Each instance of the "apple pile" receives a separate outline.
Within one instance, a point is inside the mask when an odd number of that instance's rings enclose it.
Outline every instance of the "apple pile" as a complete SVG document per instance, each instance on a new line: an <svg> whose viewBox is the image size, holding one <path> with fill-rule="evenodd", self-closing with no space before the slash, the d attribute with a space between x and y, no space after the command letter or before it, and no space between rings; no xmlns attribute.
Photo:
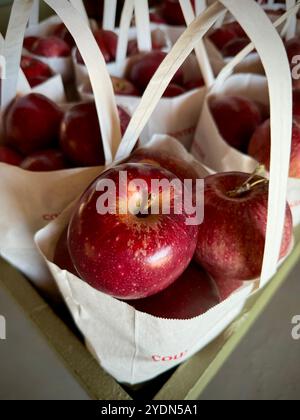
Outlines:
<svg viewBox="0 0 300 420"><path fill-rule="evenodd" d="M222 138L232 147L252 157L269 170L270 166L270 151L271 145L270 122L269 108L242 96L221 96L219 97L213 97L210 103L211 112ZM293 88L293 115L292 142L289 177L292 178L300 178L300 89Z"/></svg>
<svg viewBox="0 0 300 420"><path fill-rule="evenodd" d="M155 73L158 68L167 55L167 53L160 51L154 51L152 52L140 54L133 62L129 64L125 77L117 77L111 76L115 94L123 96L133 96L138 97L142 96ZM194 80L184 81L184 74L182 68L180 68L167 88L163 95L164 98L171 98L179 96L193 90L198 89L204 86L204 80L201 78L195 78ZM92 88L90 83L87 83L84 87L84 92L92 94Z"/></svg>
<svg viewBox="0 0 300 420"><path fill-rule="evenodd" d="M118 41L118 36L112 31L102 29L98 29L93 32L93 34L98 45L98 46L102 53L107 64L115 61L116 57ZM153 50L160 50L166 47L166 40L161 37L156 36L156 32L152 32L152 46ZM140 53L138 46L137 40L130 40L128 44L128 49L127 54L129 58ZM76 59L78 63L84 65L84 62L78 49L76 49Z"/></svg>
<svg viewBox="0 0 300 420"><path fill-rule="evenodd" d="M91 102L80 103L72 106L65 112L53 102L43 95L33 93L22 97L17 97L7 108L3 116L4 144L0 149L0 162L18 166L29 171L53 171L76 167L84 167L104 165L104 154L101 135L95 103ZM119 107L121 130L124 133L130 121L130 117L125 110Z"/></svg>
<svg viewBox="0 0 300 420"><path fill-rule="evenodd" d="M170 191L171 205L170 213L146 214L142 211L142 190L129 184L136 179L146 181L148 202L162 199L151 194L151 180L175 180L196 179L197 175L192 164L180 160L163 151L141 148L134 151L127 161L104 172L89 186L75 206L69 223L57 243L54 261L60 268L76 275L95 289L126 302L139 311L164 319L190 319L206 312L226 298L246 281L252 280L260 276L264 251L268 206L268 180L255 174L231 172L209 176L205 179L204 222L199 226L190 226L185 223L186 214L182 204L181 212L175 211L174 192ZM98 187L104 182L106 186L107 179L115 182L117 194L115 211L98 212L98 201L107 202L106 190ZM280 257L287 256L292 240L292 216L288 204ZM127 171L127 184L120 189L120 172ZM128 199L133 203L133 212L121 211Z"/></svg>
<svg viewBox="0 0 300 420"><path fill-rule="evenodd" d="M31 87L33 88L45 82L49 79L54 75L52 69L45 63L41 61L30 56L23 55L21 59L21 67Z"/></svg>
<svg viewBox="0 0 300 420"><path fill-rule="evenodd" d="M150 13L150 18L151 22L159 24L163 24L173 26L186 26L186 23L184 17L179 0L164 0L161 4L156 7L155 11ZM196 1L192 0L192 4L195 9L195 2Z"/></svg>
<svg viewBox="0 0 300 420"><path fill-rule="evenodd" d="M212 42L216 47L220 51L224 57L232 57L236 55L251 42L243 29L238 22L231 22L223 25L223 26L212 31L209 37Z"/></svg>
<svg viewBox="0 0 300 420"><path fill-rule="evenodd" d="M223 96L213 97L210 103L210 110L221 135L224 140L231 146L242 152L247 152L248 146L252 136L256 129L262 122L264 118L262 105L241 96Z"/></svg>

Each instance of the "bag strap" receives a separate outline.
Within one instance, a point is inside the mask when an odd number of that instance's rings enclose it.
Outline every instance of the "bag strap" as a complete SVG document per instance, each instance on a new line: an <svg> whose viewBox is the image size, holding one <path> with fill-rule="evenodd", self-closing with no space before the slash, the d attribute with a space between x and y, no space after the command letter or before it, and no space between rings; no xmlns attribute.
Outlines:
<svg viewBox="0 0 300 420"><path fill-rule="evenodd" d="M117 0L106 0L104 1L103 20L103 29L108 30L114 31L115 29L116 24L117 4Z"/></svg>
<svg viewBox="0 0 300 420"><path fill-rule="evenodd" d="M294 37L296 33L297 27L297 14L299 10L299 8L295 8L296 2L296 0L286 0L286 9L287 11L293 9L294 13L290 14L290 15L285 24L281 32L281 36L287 40L288 40Z"/></svg>
<svg viewBox="0 0 300 420"><path fill-rule="evenodd" d="M198 63L206 86L209 87L213 85L215 80L214 74L205 45L202 39L196 47L195 51ZM195 15L192 5L190 0L180 0L180 4L182 9L187 26L194 20L197 15ZM198 2L198 8L199 14L205 10L205 2L201 1L203 2Z"/></svg>
<svg viewBox="0 0 300 420"><path fill-rule="evenodd" d="M124 5L121 16L119 36L117 49L116 60L118 62L122 62L126 59L129 40L129 34L133 16L135 16L135 20L137 33L137 38L138 46L140 51L152 51L152 40L150 22L148 0L125 0Z"/></svg>
<svg viewBox="0 0 300 420"><path fill-rule="evenodd" d="M83 0L69 0L72 4L78 11L88 24L89 26L89 18L87 14L87 12L85 6L83 2Z"/></svg>
<svg viewBox="0 0 300 420"><path fill-rule="evenodd" d="M28 24L28 26L34 26L38 24L39 23L40 5L40 0L34 0L34 2L32 8L32 12L31 12Z"/></svg>

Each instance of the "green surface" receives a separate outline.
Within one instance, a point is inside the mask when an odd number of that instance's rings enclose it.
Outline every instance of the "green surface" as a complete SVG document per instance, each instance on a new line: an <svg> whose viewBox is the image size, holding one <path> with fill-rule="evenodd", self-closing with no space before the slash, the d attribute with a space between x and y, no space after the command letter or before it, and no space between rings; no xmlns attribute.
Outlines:
<svg viewBox="0 0 300 420"><path fill-rule="evenodd" d="M0 260L0 292L2 287L11 295L17 304L21 306L25 316L29 318L38 330L60 357L67 368L73 375L90 397L95 400L108 400L112 398L119 400L127 400L131 398L114 379L102 370L98 364L85 348L83 344L71 330L60 319L32 287L26 279L13 268L2 260Z"/></svg>
<svg viewBox="0 0 300 420"><path fill-rule="evenodd" d="M6 30L7 24L10 13L12 1L2 0L0 0L0 30L3 35ZM43 19L54 13L52 11L44 2L41 2L40 14L40 18Z"/></svg>

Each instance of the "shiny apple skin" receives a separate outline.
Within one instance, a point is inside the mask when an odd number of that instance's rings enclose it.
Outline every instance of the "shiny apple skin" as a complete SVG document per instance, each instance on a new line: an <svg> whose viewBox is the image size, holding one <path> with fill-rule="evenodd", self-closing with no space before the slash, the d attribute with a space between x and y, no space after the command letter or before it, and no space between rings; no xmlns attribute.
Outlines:
<svg viewBox="0 0 300 420"><path fill-rule="evenodd" d="M230 23L224 24L222 27L218 28L211 33L210 35L210 39L214 44L220 51L230 42L235 39L241 37L245 37L246 35L244 31L240 25L236 22L232 22Z"/></svg>
<svg viewBox="0 0 300 420"><path fill-rule="evenodd" d="M71 34L68 30L64 23L60 23L54 27L52 35L56 37L61 39L68 44L70 48L72 48L76 45L74 40Z"/></svg>
<svg viewBox="0 0 300 420"><path fill-rule="evenodd" d="M65 270L77 276L78 276L78 274L75 268L70 255L68 247L68 242L67 238L68 232L68 226L62 233L57 243L53 260L54 264L56 264L60 269Z"/></svg>
<svg viewBox="0 0 300 420"><path fill-rule="evenodd" d="M143 54L131 67L129 72L128 79L143 93L148 85L151 79L162 62L165 58L167 54L161 51L155 51ZM179 69L173 78L172 83L179 85L183 85L184 77L182 69Z"/></svg>
<svg viewBox="0 0 300 420"><path fill-rule="evenodd" d="M271 145L270 128L270 119L261 124L257 129L253 135L249 145L248 154L266 167L268 171L270 168L270 149ZM289 175L290 178L300 178L300 119L295 117L294 117L292 129L292 140L291 153Z"/></svg>
<svg viewBox="0 0 300 420"><path fill-rule="evenodd" d="M199 78L201 79L193 80L189 81L184 84L184 89L185 87L186 91L192 91L190 90L200 89L205 86L205 84L203 78Z"/></svg>
<svg viewBox="0 0 300 420"><path fill-rule="evenodd" d="M300 117L300 89L293 89L293 113L294 117Z"/></svg>
<svg viewBox="0 0 300 420"><path fill-rule="evenodd" d="M115 61L118 42L118 36L114 32L102 29L98 29L98 30L94 32L94 36L100 50L106 62L109 63ZM82 57L78 49L77 50L76 55L78 63L84 64Z"/></svg>
<svg viewBox="0 0 300 420"><path fill-rule="evenodd" d="M163 24L167 24L167 22L160 14L153 12L151 13L150 14L150 21L153 23Z"/></svg>
<svg viewBox="0 0 300 420"><path fill-rule="evenodd" d="M71 56L71 49L69 45L61 39L54 36L48 36L50 37L38 38L36 42L32 44L30 51L35 55L42 56L48 58L58 57L65 58Z"/></svg>
<svg viewBox="0 0 300 420"><path fill-rule="evenodd" d="M186 26L186 22L182 11L181 6L178 0L165 0L162 5L160 12L164 20L166 20L169 25L176 26ZM192 0L192 3L194 7L194 1Z"/></svg>
<svg viewBox="0 0 300 420"><path fill-rule="evenodd" d="M26 50L31 51L32 47L39 38L35 36L28 36L30 37L25 37L23 45L25 49L28 49Z"/></svg>
<svg viewBox="0 0 300 420"><path fill-rule="evenodd" d="M264 251L268 203L268 184L259 184L249 192L237 198L230 198L227 193L241 186L249 177L249 174L229 172L210 176L205 179L205 195L204 199L205 215L203 224L199 226L199 234L195 258L213 278L236 279L242 281L254 279L260 276ZM280 256L284 257L287 253L291 244L293 227L291 211L287 204L285 227Z"/></svg>
<svg viewBox="0 0 300 420"><path fill-rule="evenodd" d="M191 164L175 157L168 153L164 151L159 150L155 150L148 148L142 147L137 149L128 159L128 162L133 163L149 164L155 166L165 169L172 173L176 176L183 182L186 180L195 180L198 178L198 174Z"/></svg>
<svg viewBox="0 0 300 420"><path fill-rule="evenodd" d="M5 112L3 120L6 143L22 154L26 156L40 150L54 146L58 143L59 131L63 113L55 103L43 95L33 93L22 97L18 97L10 104Z"/></svg>
<svg viewBox="0 0 300 420"><path fill-rule="evenodd" d="M200 266L192 262L180 278L165 290L153 296L135 301L128 301L128 304L132 306L139 311L159 318L168 319L188 320L204 314L209 310L220 303L220 299L217 288L213 281Z"/></svg>
<svg viewBox="0 0 300 420"><path fill-rule="evenodd" d="M26 56L22 56L21 63L21 67L29 83L33 87L48 79L52 77L53 73L50 67L46 64L32 57Z"/></svg>
<svg viewBox="0 0 300 420"><path fill-rule="evenodd" d="M246 46L248 46L250 42L248 38L236 38L226 44L222 50L222 55L225 57L233 57L243 50Z"/></svg>
<svg viewBox="0 0 300 420"><path fill-rule="evenodd" d="M248 145L253 134L262 121L262 117L259 109L255 102L243 97L235 96L221 96L213 99L210 104L211 112L221 135L226 142L232 147L243 152L247 152Z"/></svg>
<svg viewBox="0 0 300 420"><path fill-rule="evenodd" d="M66 169L67 166L65 160L61 151L59 150L52 149L50 150L45 150L40 152L36 152L29 156L25 158L21 165L22 168L29 171L37 172L41 172L54 171Z"/></svg>
<svg viewBox="0 0 300 420"><path fill-rule="evenodd" d="M163 95L164 98L173 98L182 95L186 93L186 90L181 86L171 83L167 88Z"/></svg>
<svg viewBox="0 0 300 420"><path fill-rule="evenodd" d="M103 165L105 162L102 139L96 107L94 102L87 102L75 105L65 113L61 126L60 135L60 146L65 156L70 162L76 166L88 167L93 166ZM122 133L124 133L130 121L130 116L122 108L118 107Z"/></svg>
<svg viewBox="0 0 300 420"><path fill-rule="evenodd" d="M10 147L4 146L0 146L0 162L3 163L9 164L15 166L20 166L22 162L23 158L20 154L16 152L12 149Z"/></svg>
<svg viewBox="0 0 300 420"><path fill-rule="evenodd" d="M227 299L236 291L243 286L244 282L239 280L231 279L227 279L225 278L222 277L218 278L214 278L215 283L220 297L221 301L225 301Z"/></svg>
<svg viewBox="0 0 300 420"><path fill-rule="evenodd" d="M170 215L151 215L141 218L132 214L122 215L99 215L96 209L97 201L101 194L95 190L100 179L109 179L114 181L118 191L120 171L127 171L128 180L141 179L146 181L150 191L151 179L167 179L171 181L177 177L167 171L149 165L125 164L107 171L96 180L82 196L70 221L68 236L69 251L75 267L82 279L96 289L117 298L129 300L145 298L163 290L179 278L188 266L194 254L197 240L198 226L187 226L185 213L176 216L172 205ZM125 197L117 197L119 203Z"/></svg>

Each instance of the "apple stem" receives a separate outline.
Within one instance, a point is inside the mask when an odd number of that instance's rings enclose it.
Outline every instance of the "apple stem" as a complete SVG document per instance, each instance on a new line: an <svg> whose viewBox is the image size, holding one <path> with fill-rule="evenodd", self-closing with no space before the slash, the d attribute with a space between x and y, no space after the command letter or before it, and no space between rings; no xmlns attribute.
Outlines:
<svg viewBox="0 0 300 420"><path fill-rule="evenodd" d="M148 211L152 204L152 196L150 193L148 196L148 199L147 203L143 209L140 209L140 213L139 211L138 215L140 218L143 214L144 217L148 215L148 212L146 215L146 211Z"/></svg>
<svg viewBox="0 0 300 420"><path fill-rule="evenodd" d="M262 178L254 180L258 175L259 177L261 173L265 171L264 166L260 165L259 165L251 176L239 187L233 190L228 192L228 196L232 198L234 198L239 196L252 190L257 186L263 184L268 184L268 179L264 178Z"/></svg>

